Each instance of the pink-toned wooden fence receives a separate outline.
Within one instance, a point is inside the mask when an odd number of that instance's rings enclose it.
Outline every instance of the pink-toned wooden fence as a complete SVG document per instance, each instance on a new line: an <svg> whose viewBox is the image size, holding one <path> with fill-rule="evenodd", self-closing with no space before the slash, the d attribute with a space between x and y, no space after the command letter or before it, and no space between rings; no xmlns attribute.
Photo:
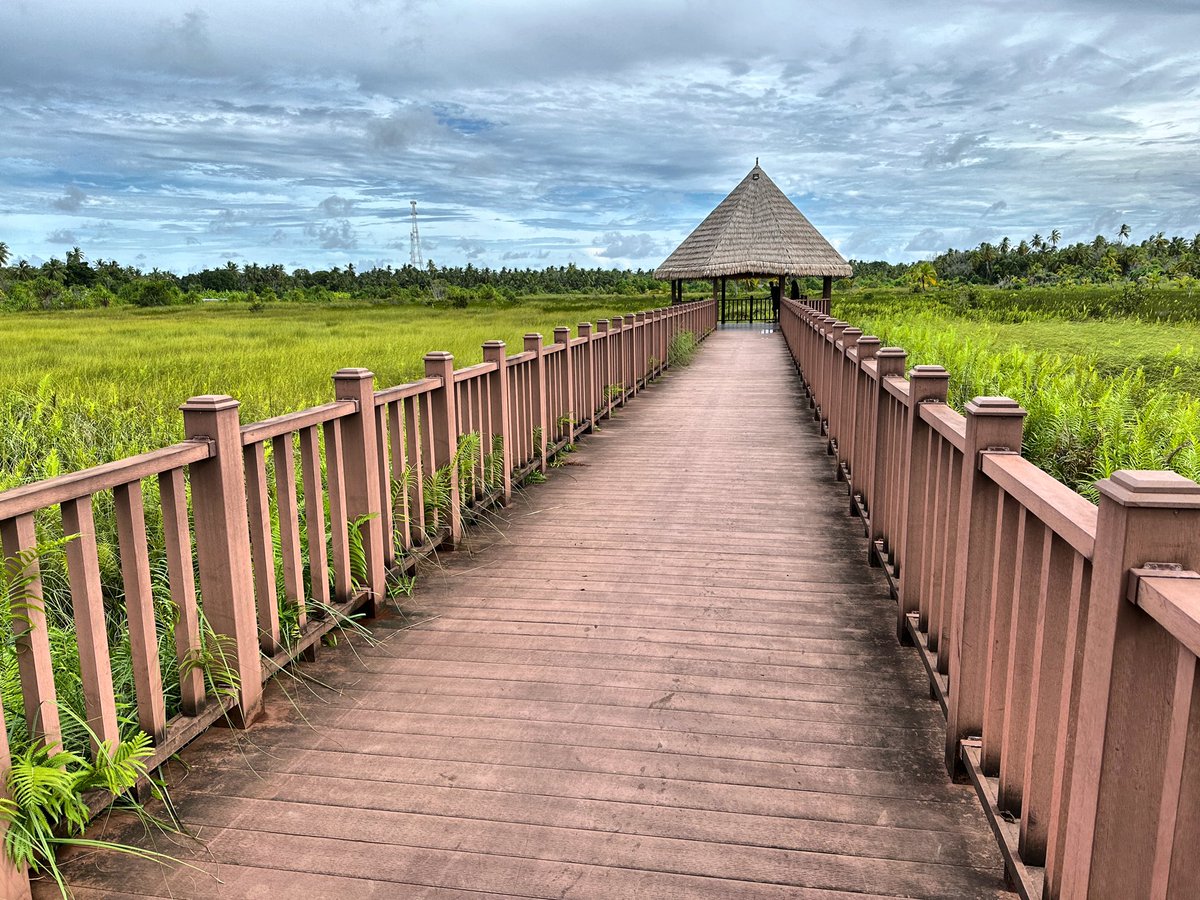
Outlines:
<svg viewBox="0 0 1200 900"><path fill-rule="evenodd" d="M370 371L346 368L334 374L334 402L253 424L240 424L237 401L227 396L196 396L183 404L184 443L0 493L0 543L5 561L24 555L29 608L14 618L24 713L28 733L57 746L63 741L39 568L37 523L57 515L64 535L79 535L65 545L70 601L76 622L87 723L100 741L120 739L93 504L98 496L114 507L136 690L138 724L154 741L153 769L220 717L242 727L259 714L263 683L291 660L312 657L321 637L356 609L373 615L387 596L389 576L409 571L423 555L461 540L464 514L511 499L513 486L535 469L544 472L552 456L643 389L666 368L670 343L684 331L702 339L716 325L716 304L705 300L580 325L575 339L564 326L547 347L540 334L526 334L523 351L510 356L500 340L483 344L484 362L457 371L450 353L427 353L423 380L377 390ZM151 481L159 499L169 594L179 617L173 634L180 683L180 713L167 720L142 490ZM0 887L5 897L29 896L28 878L0 860ZM10 757L4 715L0 710L0 797L4 790ZM199 661L214 650L224 659L216 679Z"/></svg>
<svg viewBox="0 0 1200 900"><path fill-rule="evenodd" d="M1017 887L1025 897L1182 898L1200 896L1200 684L1195 678L1200 627L1200 486L1172 472L1118 472L1098 483L1098 507L1021 457L1024 410L1008 398L976 397L962 415L946 405L948 373L939 366L906 367L906 354L803 303L783 301L780 324L855 510L865 521L872 564L883 566L898 602L897 635L916 644L947 718L946 761L952 772L969 775L991 820Z"/></svg>

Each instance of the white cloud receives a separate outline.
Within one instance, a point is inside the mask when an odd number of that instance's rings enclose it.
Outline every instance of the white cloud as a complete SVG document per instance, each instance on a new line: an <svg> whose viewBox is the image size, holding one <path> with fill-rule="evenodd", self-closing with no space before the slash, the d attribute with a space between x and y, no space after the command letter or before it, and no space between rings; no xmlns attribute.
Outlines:
<svg viewBox="0 0 1200 900"><path fill-rule="evenodd" d="M308 267L345 263L344 251L401 262L407 258L408 200L418 199L425 242L440 243L438 262L653 263L687 234L760 157L771 176L848 257L914 257L916 234L940 233L945 243L1061 229L1066 239L1085 238L1127 220L1138 232L1198 228L1200 109L1190 102L1200 67L1192 45L1200 10L1182 2L983 0L966 8L943 0L899 6L877 0L805 3L765 0L751 8L726 0L651 5L637 0L580 0L574 3L363 0L335 21L324 3L280 0L213 0L167 13L149 0L108 0L84 8L72 0L0 5L0 233L17 255L53 254L52 232L73 230L90 256L127 259L144 250L153 264L184 270L210 258L162 223L181 223L225 237L243 256L263 263L300 257ZM102 204L108 229L79 224L79 212Z"/></svg>

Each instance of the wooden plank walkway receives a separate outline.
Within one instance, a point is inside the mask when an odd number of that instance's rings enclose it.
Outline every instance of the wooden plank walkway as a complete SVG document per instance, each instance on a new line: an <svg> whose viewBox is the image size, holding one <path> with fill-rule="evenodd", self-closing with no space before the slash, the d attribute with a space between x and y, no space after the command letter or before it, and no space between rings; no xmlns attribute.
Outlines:
<svg viewBox="0 0 1200 900"><path fill-rule="evenodd" d="M192 745L171 772L174 803L198 841L153 837L153 844L197 867L172 869L115 855L78 854L66 865L77 896L406 898L493 895L538 897L719 898L882 896L966 898L1004 896L1000 856L970 787L949 784L941 762L944 726L915 653L894 642L894 606L878 573L865 567L866 543L808 416L781 337L746 330L715 333L690 368L669 376L586 441L569 465L526 493L490 528L473 530L469 545L423 575L404 615L379 622L380 643L323 650L306 687L290 682L269 688L266 719L246 733L215 728ZM142 826L116 815L106 825L111 836L148 845Z"/></svg>

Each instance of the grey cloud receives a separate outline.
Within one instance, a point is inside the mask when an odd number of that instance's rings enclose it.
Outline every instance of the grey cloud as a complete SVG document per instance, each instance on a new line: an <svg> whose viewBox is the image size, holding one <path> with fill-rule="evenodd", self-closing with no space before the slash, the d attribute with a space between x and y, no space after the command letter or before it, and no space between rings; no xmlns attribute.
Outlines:
<svg viewBox="0 0 1200 900"><path fill-rule="evenodd" d="M73 231L65 229L58 229L46 235L45 239L48 243L70 245L76 245L81 243L80 239L77 234Z"/></svg>
<svg viewBox="0 0 1200 900"><path fill-rule="evenodd" d="M354 201L335 195L331 195L320 202L317 207L318 211L327 218L344 218L353 213L355 205Z"/></svg>
<svg viewBox="0 0 1200 900"><path fill-rule="evenodd" d="M1008 203L1004 200L998 200L988 206L982 215L985 217L1004 211L1008 209Z"/></svg>
<svg viewBox="0 0 1200 900"><path fill-rule="evenodd" d="M647 233L633 234L624 234L617 232L607 232L593 240L600 247L598 252L601 257L619 259L642 259L660 254L660 243Z"/></svg>
<svg viewBox="0 0 1200 900"><path fill-rule="evenodd" d="M165 67L191 74L204 74L211 71L216 59L213 40L210 35L208 14L200 9L194 9L183 14L177 22L165 23L159 27L152 54Z"/></svg>
<svg viewBox="0 0 1200 900"><path fill-rule="evenodd" d="M928 146L922 158L925 167L951 167L960 165L986 144L986 137L981 135L961 134L948 141L935 141Z"/></svg>
<svg viewBox="0 0 1200 900"><path fill-rule="evenodd" d="M351 224L348 220L343 220L333 225L309 225L305 227L304 234L309 237L315 238L322 249L333 250L350 250L358 248L358 239Z"/></svg>
<svg viewBox="0 0 1200 900"><path fill-rule="evenodd" d="M462 239L456 242L458 249L462 251L468 260L475 260L483 257L486 252L486 247L482 242Z"/></svg>
<svg viewBox="0 0 1200 900"><path fill-rule="evenodd" d="M56 209L67 212L76 212L82 207L83 203L87 198L87 194L75 185L69 185L65 188L63 196L53 201L51 205Z"/></svg>
<svg viewBox="0 0 1200 900"><path fill-rule="evenodd" d="M925 253L944 249L946 245L945 234L933 228L926 228L915 234L904 249L908 252Z"/></svg>
<svg viewBox="0 0 1200 900"><path fill-rule="evenodd" d="M187 236L185 239L185 244L189 246L197 246L201 244L201 241L197 238L193 236Z"/></svg>

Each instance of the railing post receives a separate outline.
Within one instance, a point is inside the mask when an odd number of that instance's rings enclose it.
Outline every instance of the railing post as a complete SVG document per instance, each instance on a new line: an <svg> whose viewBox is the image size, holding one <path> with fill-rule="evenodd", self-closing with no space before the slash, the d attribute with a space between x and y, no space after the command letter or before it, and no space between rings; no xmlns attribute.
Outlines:
<svg viewBox="0 0 1200 900"><path fill-rule="evenodd" d="M450 485L448 511L451 546L457 546L461 541L462 529L460 492L457 462L458 439L454 379L454 356L446 351L431 351L424 356L426 378L441 378L441 386L433 390L427 395L432 421L432 434L422 439L428 440L431 464L430 470L425 473L426 478L433 477L442 466L448 467ZM447 523L439 522L439 527Z"/></svg>
<svg viewBox="0 0 1200 900"><path fill-rule="evenodd" d="M366 559L366 584L356 586L371 592L364 609L369 618L377 615L386 599L386 572L382 518L380 477L378 459L378 421L374 404L374 375L370 370L359 368L345 368L333 375L336 399L355 401L358 411L341 419L342 451L344 459L346 511L350 522L359 521L358 529ZM350 523L335 523L331 527L350 527Z"/></svg>
<svg viewBox="0 0 1200 900"><path fill-rule="evenodd" d="M532 360L533 374L531 385L534 395L531 399L531 407L534 413L535 426L540 434L540 444L535 450L540 459L540 471L545 472L548 467L548 431L545 362L544 358L543 337L540 333L527 333L524 337L524 350L536 354Z"/></svg>
<svg viewBox="0 0 1200 900"><path fill-rule="evenodd" d="M215 455L189 467L199 578L205 616L214 633L227 642L219 648L231 677L237 681L238 707L229 713L229 723L242 729L257 719L262 707L262 673L259 652L253 578L251 570L247 504L238 401L223 395L204 395L191 398L181 407L186 438L210 440Z"/></svg>
<svg viewBox="0 0 1200 900"><path fill-rule="evenodd" d="M901 559L897 627L897 640L904 645L910 642L906 625L908 615L919 610L920 600L919 591L922 580L922 561L925 557L923 550L929 539L926 529L929 522L928 498L929 474L927 463L933 444L931 429L922 419L920 413L922 404L945 403L947 398L949 374L943 367L934 365L917 365L909 372L910 410L906 440L906 510L905 538Z"/></svg>
<svg viewBox="0 0 1200 900"><path fill-rule="evenodd" d="M893 512L886 508L887 489L885 485L888 472L894 461L890 456L897 446L897 436L889 432L892 422L889 414L891 405L885 383L887 376L903 376L908 353L899 347L884 347L875 354L877 377L871 407L871 480L865 492L870 524L868 558L871 565L878 564L874 551L877 541L894 542L895 536L886 534L886 517Z"/></svg>
<svg viewBox="0 0 1200 900"><path fill-rule="evenodd" d="M595 340L593 336L593 327L591 323L585 322L577 324L578 336L587 342L580 345L580 351L583 355L583 384L577 388L584 407L579 411L588 434L593 433L597 416L595 405L597 372L596 367Z"/></svg>
<svg viewBox="0 0 1200 900"><path fill-rule="evenodd" d="M1173 847L1177 827L1194 828L1196 822L1162 821L1164 789L1178 797L1181 762L1175 766L1175 784L1165 783L1172 725L1196 735L1195 656L1128 599L1129 570L1156 562L1180 564L1185 569L1200 570L1200 485L1170 471L1119 471L1097 484L1100 498L1081 676L1073 767L1064 779L1069 799L1060 898L1193 896L1196 884L1166 884L1174 861L1195 856L1196 846ZM1057 863L1048 857L1048 874Z"/></svg>
<svg viewBox="0 0 1200 900"><path fill-rule="evenodd" d="M573 349L571 345L570 327L561 326L554 329L555 343L563 345L563 364L565 372L566 414L570 421L566 438L570 442L574 442L575 430L577 423L577 412L575 408L575 394L573 356Z"/></svg>
<svg viewBox="0 0 1200 900"><path fill-rule="evenodd" d="M489 382L490 388L488 401L493 433L500 435L502 479L502 503L506 506L511 503L512 491L511 463L512 451L510 444L510 417L506 345L504 341L490 340L482 344L484 361L497 363L497 370Z"/></svg>
<svg viewBox="0 0 1200 900"><path fill-rule="evenodd" d="M986 450L1021 451L1024 409L1010 399L1002 397L978 397L967 404L961 483L959 487L959 532L955 548L946 550L955 554L954 582L951 594L950 643L948 650L948 700L945 760L948 770L953 774L961 770L959 747L961 739L982 734L993 594L993 563L997 548L997 521L998 489L980 471L980 454Z"/></svg>

